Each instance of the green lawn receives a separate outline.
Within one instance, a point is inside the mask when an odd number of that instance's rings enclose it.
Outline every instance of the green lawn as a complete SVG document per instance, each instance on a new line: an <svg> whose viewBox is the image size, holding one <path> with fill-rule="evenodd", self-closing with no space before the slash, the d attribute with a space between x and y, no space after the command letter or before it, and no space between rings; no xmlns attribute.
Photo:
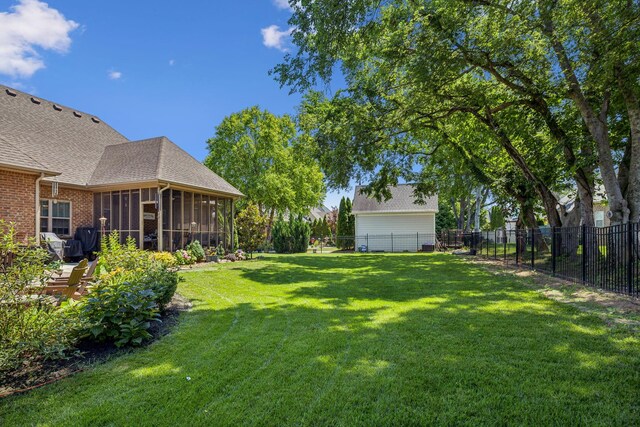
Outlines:
<svg viewBox="0 0 640 427"><path fill-rule="evenodd" d="M625 328L611 329L597 318L548 299L510 277L493 274L448 254L315 255L271 257L265 261L229 264L209 270L187 272L178 292L192 299L195 305L170 335L145 348L33 392L0 401L0 425L236 425L240 424L351 425L427 424L640 425L640 339Z"/></svg>

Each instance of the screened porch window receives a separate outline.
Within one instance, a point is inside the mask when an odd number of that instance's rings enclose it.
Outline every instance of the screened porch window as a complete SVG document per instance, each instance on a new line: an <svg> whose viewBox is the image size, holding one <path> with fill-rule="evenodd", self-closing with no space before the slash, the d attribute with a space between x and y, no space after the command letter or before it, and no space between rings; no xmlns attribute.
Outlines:
<svg viewBox="0 0 640 427"><path fill-rule="evenodd" d="M60 236L70 237L71 233L71 201L47 200L41 200L40 214L41 220L40 232L52 232Z"/></svg>

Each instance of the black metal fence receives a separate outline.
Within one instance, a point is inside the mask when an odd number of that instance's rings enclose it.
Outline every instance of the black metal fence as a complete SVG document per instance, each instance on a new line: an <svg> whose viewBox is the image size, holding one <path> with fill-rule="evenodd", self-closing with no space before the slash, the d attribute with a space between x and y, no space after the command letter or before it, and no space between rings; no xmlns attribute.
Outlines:
<svg viewBox="0 0 640 427"><path fill-rule="evenodd" d="M625 224L607 227L541 227L536 229L500 230L465 233L457 231L445 231L438 236L443 246L454 247L468 247L472 254L540 271L563 278L580 282L610 291L636 296L640 296L640 224Z"/></svg>
<svg viewBox="0 0 640 427"><path fill-rule="evenodd" d="M352 236L337 236L336 243L339 248L346 250L354 250L358 252L431 252L435 250L437 241L435 233L417 233L401 234L392 233L388 234L368 234Z"/></svg>

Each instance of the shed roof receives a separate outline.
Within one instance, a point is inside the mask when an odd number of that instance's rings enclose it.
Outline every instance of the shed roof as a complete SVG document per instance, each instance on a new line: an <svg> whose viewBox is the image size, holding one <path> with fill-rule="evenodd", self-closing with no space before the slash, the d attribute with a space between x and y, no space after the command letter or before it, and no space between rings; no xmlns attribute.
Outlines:
<svg viewBox="0 0 640 427"><path fill-rule="evenodd" d="M379 202L374 198L368 197L361 192L362 186L356 186L352 209L352 213L407 213L434 212L438 212L438 199L437 195L426 198L424 204L420 204L416 203L417 199L414 195L414 187L410 184L400 184L389 188L392 197L388 200Z"/></svg>

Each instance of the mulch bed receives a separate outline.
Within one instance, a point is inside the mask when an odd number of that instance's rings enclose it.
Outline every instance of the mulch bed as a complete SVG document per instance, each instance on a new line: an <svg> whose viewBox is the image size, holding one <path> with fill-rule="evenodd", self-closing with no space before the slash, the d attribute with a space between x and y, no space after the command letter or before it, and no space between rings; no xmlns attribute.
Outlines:
<svg viewBox="0 0 640 427"><path fill-rule="evenodd" d="M10 395L27 391L54 382L95 365L125 354L135 351L141 347L129 347L119 348L111 343L99 343L87 341L83 341L78 344L78 352L67 359L59 360L49 360L31 361L25 364L18 370L9 373L0 378L0 398L6 397ZM181 313L190 309L192 305L187 299L175 293L170 303L166 308L161 318L162 322L154 322L149 332L154 336L144 343L143 347L149 345L169 333L179 321L179 317Z"/></svg>

